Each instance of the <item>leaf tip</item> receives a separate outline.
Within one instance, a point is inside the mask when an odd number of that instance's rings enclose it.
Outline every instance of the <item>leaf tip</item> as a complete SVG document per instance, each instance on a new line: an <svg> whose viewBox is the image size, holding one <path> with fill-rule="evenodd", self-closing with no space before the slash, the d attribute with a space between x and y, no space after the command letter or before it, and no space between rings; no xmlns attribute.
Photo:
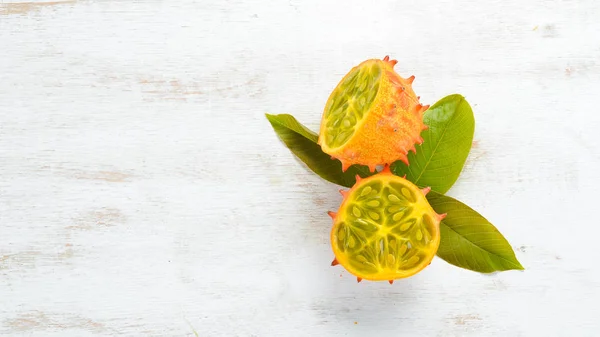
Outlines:
<svg viewBox="0 0 600 337"><path fill-rule="evenodd" d="M267 113L265 113L265 115L266 119L270 122L273 122L276 116L276 115L271 114Z"/></svg>
<svg viewBox="0 0 600 337"><path fill-rule="evenodd" d="M521 263L516 258L515 260L516 264L515 269L516 270L524 271L525 269Z"/></svg>

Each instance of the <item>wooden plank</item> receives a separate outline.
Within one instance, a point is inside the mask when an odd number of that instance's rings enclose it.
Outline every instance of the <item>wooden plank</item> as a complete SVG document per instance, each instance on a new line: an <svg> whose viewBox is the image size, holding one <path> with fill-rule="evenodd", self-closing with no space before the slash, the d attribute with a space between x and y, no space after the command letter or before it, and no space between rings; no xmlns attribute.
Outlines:
<svg viewBox="0 0 600 337"><path fill-rule="evenodd" d="M194 330L201 336L340 336L373 334L390 336L595 336L599 327L596 305L600 299L600 278L594 249L598 234L595 197L599 192L600 118L593 103L600 89L600 3L591 0L573 1L347 1L106 1L0 2L0 336L194 336ZM316 131L325 100L342 75L361 60L387 55L400 60L396 68L403 76L416 75L415 89L426 104L452 93L462 93L473 106L477 122L474 148L462 175L449 194L463 200L491 220L513 244L526 270L485 276L456 268L439 259L417 276L394 284L357 282L340 267L330 267L329 220L325 211L336 209L340 201L336 187L319 179L297 162L272 131L263 113L290 113Z"/></svg>

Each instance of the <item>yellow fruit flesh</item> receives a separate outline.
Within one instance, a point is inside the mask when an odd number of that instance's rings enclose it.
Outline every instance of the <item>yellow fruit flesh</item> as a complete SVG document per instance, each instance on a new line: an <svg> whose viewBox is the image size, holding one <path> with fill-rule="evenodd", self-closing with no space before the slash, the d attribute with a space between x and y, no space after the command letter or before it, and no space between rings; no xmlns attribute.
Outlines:
<svg viewBox="0 0 600 337"><path fill-rule="evenodd" d="M331 95L325 110L325 143L327 147L333 149L341 146L349 140L352 136L365 115L369 110L378 92L382 69L380 62L371 62L354 68L351 72L349 72Z"/></svg>
<svg viewBox="0 0 600 337"><path fill-rule="evenodd" d="M410 182L387 171L373 176L357 183L347 194L334 220L334 224L331 234L331 241L336 260L351 273L360 278L370 280L392 280L411 276L417 273L428 265L437 251L440 239L439 224L441 218L431 207L427 201L423 192Z"/></svg>

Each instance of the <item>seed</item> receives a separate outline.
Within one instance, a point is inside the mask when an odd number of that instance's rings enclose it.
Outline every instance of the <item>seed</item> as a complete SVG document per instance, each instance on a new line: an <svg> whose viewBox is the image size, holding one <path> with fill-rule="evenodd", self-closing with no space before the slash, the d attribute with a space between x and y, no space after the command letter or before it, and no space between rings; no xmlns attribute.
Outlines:
<svg viewBox="0 0 600 337"><path fill-rule="evenodd" d="M355 205L352 210L354 216L359 217L363 214L361 212Z"/></svg>
<svg viewBox="0 0 600 337"><path fill-rule="evenodd" d="M369 186L368 186L364 188L363 189L361 192L360 196L365 196L369 194L371 191L373 189Z"/></svg>
<svg viewBox="0 0 600 337"><path fill-rule="evenodd" d="M336 131L334 127L334 126L337 122L337 119L335 118L330 118L327 122L326 126L328 131L331 132Z"/></svg>
<svg viewBox="0 0 600 337"><path fill-rule="evenodd" d="M363 255L359 255L355 258L360 262L363 262L361 263L367 262L367 260Z"/></svg>
<svg viewBox="0 0 600 337"><path fill-rule="evenodd" d="M356 71L353 73L344 81L344 85L349 85L354 82L355 78L356 80L358 75L359 75L359 71Z"/></svg>
<svg viewBox="0 0 600 337"><path fill-rule="evenodd" d="M356 242L353 236L350 236L348 240L348 244L349 248L354 248L356 244Z"/></svg>
<svg viewBox="0 0 600 337"><path fill-rule="evenodd" d="M400 205L393 205L395 206L391 206L388 208L388 212L391 213L395 213L399 211L404 207Z"/></svg>
<svg viewBox="0 0 600 337"><path fill-rule="evenodd" d="M333 100L331 106L330 110L332 111L338 108L343 102L343 100L338 91L337 90L335 95L336 95Z"/></svg>
<svg viewBox="0 0 600 337"><path fill-rule="evenodd" d="M335 109L332 113L332 117L338 116L339 115L343 112L345 107L343 106L338 107L336 110Z"/></svg>
<svg viewBox="0 0 600 337"><path fill-rule="evenodd" d="M422 217L423 225L426 227L424 228L430 229L434 227L432 218L428 214L424 214L423 219Z"/></svg>
<svg viewBox="0 0 600 337"><path fill-rule="evenodd" d="M389 194L388 197L388 199L392 202L400 202L400 200L397 196L393 194Z"/></svg>
<svg viewBox="0 0 600 337"><path fill-rule="evenodd" d="M409 190L405 188L402 188L401 191L404 196L408 199L412 200L412 196Z"/></svg>
<svg viewBox="0 0 600 337"><path fill-rule="evenodd" d="M348 115L347 117L351 124L353 125L357 122L356 117L352 115Z"/></svg>
<svg viewBox="0 0 600 337"><path fill-rule="evenodd" d="M345 143L354 133L354 129L352 128L344 128L340 125L338 130L339 133L335 140L338 142Z"/></svg>
<svg viewBox="0 0 600 337"><path fill-rule="evenodd" d="M335 120L333 124L334 127L339 127L340 123L342 122L342 118L339 118L335 119Z"/></svg>
<svg viewBox="0 0 600 337"><path fill-rule="evenodd" d="M423 230L425 241L425 243L429 243L427 242L431 241L431 235L428 230L424 229Z"/></svg>
<svg viewBox="0 0 600 337"><path fill-rule="evenodd" d="M338 231L338 237L341 238L344 236L345 232L344 228L342 227L340 227Z"/></svg>
<svg viewBox="0 0 600 337"><path fill-rule="evenodd" d="M413 256L406 261L406 266L409 267L415 264L419 261L419 257L415 255L416 256Z"/></svg>
<svg viewBox="0 0 600 337"><path fill-rule="evenodd" d="M400 226L400 231L405 231L409 229L411 227L412 223L413 222L408 222Z"/></svg>
<svg viewBox="0 0 600 337"><path fill-rule="evenodd" d="M373 78L376 80L377 79L378 79L381 74L381 70L378 66L374 66L372 69Z"/></svg>
<svg viewBox="0 0 600 337"><path fill-rule="evenodd" d="M375 220L379 220L380 217L378 213L374 212L369 212L369 216L373 219Z"/></svg>
<svg viewBox="0 0 600 337"><path fill-rule="evenodd" d="M361 83L359 85L359 89L360 91L364 91L367 85L367 82L369 81L363 80L365 81L361 81Z"/></svg>
<svg viewBox="0 0 600 337"><path fill-rule="evenodd" d="M331 115L333 110L331 105L333 104L329 104L328 108L327 109L326 117L329 118L330 118Z"/></svg>
<svg viewBox="0 0 600 337"><path fill-rule="evenodd" d="M406 244L402 244L399 250L398 255L399 256L401 257L402 256L405 254L408 248Z"/></svg>
<svg viewBox="0 0 600 337"><path fill-rule="evenodd" d="M380 204L381 203L377 200L374 200L367 202L367 205L371 207L378 207Z"/></svg>
<svg viewBox="0 0 600 337"><path fill-rule="evenodd" d="M416 234L416 238L418 242L419 241L423 238L423 234L422 234L421 230L417 230Z"/></svg>
<svg viewBox="0 0 600 337"><path fill-rule="evenodd" d="M378 231L379 227L374 224L368 221L367 221L363 218L356 218L351 223L354 227L360 230L365 232L370 233Z"/></svg>
<svg viewBox="0 0 600 337"><path fill-rule="evenodd" d="M393 219L394 221L398 221L404 216L404 212L400 211L402 212L399 212L393 215Z"/></svg>
<svg viewBox="0 0 600 337"><path fill-rule="evenodd" d="M352 131L347 131L339 134L336 138L337 142L342 143L346 142L348 138L352 135Z"/></svg>
<svg viewBox="0 0 600 337"><path fill-rule="evenodd" d="M387 258L388 265L393 265L395 261L395 257L391 254L389 254L388 253Z"/></svg>
<svg viewBox="0 0 600 337"><path fill-rule="evenodd" d="M344 127L348 128L349 126L350 128L351 124L349 120L347 119L346 118L343 122Z"/></svg>

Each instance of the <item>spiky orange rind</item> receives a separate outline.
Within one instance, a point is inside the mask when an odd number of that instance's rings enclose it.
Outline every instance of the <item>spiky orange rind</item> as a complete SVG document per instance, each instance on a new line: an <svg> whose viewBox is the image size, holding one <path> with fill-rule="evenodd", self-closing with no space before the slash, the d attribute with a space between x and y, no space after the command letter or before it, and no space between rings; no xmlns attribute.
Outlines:
<svg viewBox="0 0 600 337"><path fill-rule="evenodd" d="M368 165L373 172L379 164L390 164L398 160L408 163L407 155L410 150L414 151L414 145L423 141L420 134L426 127L423 121L423 114L429 106L421 105L411 86L415 76L403 78L395 72L393 68L397 61L386 58L382 60L376 59L367 60L352 69L340 82L330 95L323 114L318 142L324 152L341 161L343 170L354 164Z"/></svg>
<svg viewBox="0 0 600 337"><path fill-rule="evenodd" d="M439 224L443 216L436 213L429 204L425 196L429 190L419 188L408 180L392 174L387 165L383 172L361 180L345 193L344 199L338 211L333 218L333 226L330 237L336 263L340 264L359 279L378 281L390 281L411 276L419 272L430 264L437 251L440 240Z"/></svg>

